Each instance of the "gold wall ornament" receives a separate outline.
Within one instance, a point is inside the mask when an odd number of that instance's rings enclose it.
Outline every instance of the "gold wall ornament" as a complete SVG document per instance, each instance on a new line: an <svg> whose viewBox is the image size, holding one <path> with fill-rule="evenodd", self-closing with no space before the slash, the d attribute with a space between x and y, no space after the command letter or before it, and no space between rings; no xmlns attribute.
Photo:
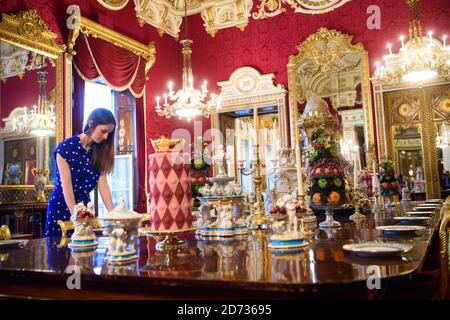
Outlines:
<svg viewBox="0 0 450 320"><path fill-rule="evenodd" d="M97 0L101 5L111 10L120 10L122 9L128 4L129 0Z"/></svg>
<svg viewBox="0 0 450 320"><path fill-rule="evenodd" d="M284 3L289 4L293 8L296 13L316 14L320 14L328 12L338 8L352 0L283 0Z"/></svg>
<svg viewBox="0 0 450 320"><path fill-rule="evenodd" d="M151 42L147 45L141 43L133 39L93 21L84 17L80 17L80 23L70 30L68 42L68 54L67 58L71 61L74 55L76 55L75 46L76 40L81 32L84 35L102 39L114 45L128 50L145 59L146 62L145 67L145 73L154 65L156 58L156 50L154 42Z"/></svg>
<svg viewBox="0 0 450 320"><path fill-rule="evenodd" d="M258 11L254 13L253 11L252 16L255 20L262 19L269 17L273 17L283 13L286 12L286 9L282 7L282 0L258 0L261 2L257 5Z"/></svg>

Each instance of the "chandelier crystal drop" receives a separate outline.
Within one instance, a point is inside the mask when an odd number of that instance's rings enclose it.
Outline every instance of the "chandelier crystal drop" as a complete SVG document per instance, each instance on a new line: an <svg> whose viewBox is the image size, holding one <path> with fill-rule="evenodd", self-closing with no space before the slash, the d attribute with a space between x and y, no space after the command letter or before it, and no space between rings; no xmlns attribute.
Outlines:
<svg viewBox="0 0 450 320"><path fill-rule="evenodd" d="M393 55L392 48L392 43L387 44L388 54L383 57L385 63L376 62L376 70L374 74L374 78L389 83L397 83L401 80L408 82L415 83L420 85L441 75L449 76L449 66L450 48L446 45L447 35L442 36L442 43L432 37L433 33L428 31L427 36L423 36L418 7L419 0L407 0L409 8L409 40L406 44L404 36L400 36L401 48L399 53Z"/></svg>
<svg viewBox="0 0 450 320"><path fill-rule="evenodd" d="M173 83L171 80L168 86L169 92L163 95L164 101L161 101L161 97L156 97L156 105L155 109L159 116L165 116L166 118L170 118L176 116L180 119L185 119L188 123L195 117L199 115L207 117L214 111L218 109L220 105L220 99L216 94L211 94L209 100L207 100L208 91L207 88L207 81L204 81L200 90L194 88L194 80L191 63L191 56L192 52L191 45L194 42L188 38L187 31L187 11L186 0L185 2L185 11L186 33L185 39L180 41L182 45L183 64L182 83L182 89L178 90L177 92L173 91Z"/></svg>

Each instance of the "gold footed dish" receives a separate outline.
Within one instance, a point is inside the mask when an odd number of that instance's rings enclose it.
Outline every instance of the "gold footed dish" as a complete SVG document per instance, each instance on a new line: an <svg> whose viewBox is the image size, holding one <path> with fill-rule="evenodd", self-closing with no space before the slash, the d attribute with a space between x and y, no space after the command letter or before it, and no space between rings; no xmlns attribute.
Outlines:
<svg viewBox="0 0 450 320"><path fill-rule="evenodd" d="M159 251L173 251L183 249L187 247L187 243L186 240L181 240L177 238L178 235L189 234L194 232L199 228L195 227L190 228L182 230L151 230L151 228L141 228L140 232L153 237L157 242L155 248Z"/></svg>

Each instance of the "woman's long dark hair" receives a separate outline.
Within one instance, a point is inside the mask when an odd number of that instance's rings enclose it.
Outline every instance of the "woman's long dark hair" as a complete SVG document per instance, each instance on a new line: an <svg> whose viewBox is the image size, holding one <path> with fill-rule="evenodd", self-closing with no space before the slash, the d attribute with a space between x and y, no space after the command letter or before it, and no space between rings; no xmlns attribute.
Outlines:
<svg viewBox="0 0 450 320"><path fill-rule="evenodd" d="M114 156L115 152L114 147L114 139L115 135L116 121L112 112L106 109L102 108L97 108L91 112L84 127L83 132L88 135L92 134L94 130L97 125L107 125L114 124L114 130L109 134L106 140L99 144L94 142L91 146L93 153L92 159L92 163L97 169L101 174L107 174L111 172L114 166ZM89 126L91 122L93 124Z"/></svg>

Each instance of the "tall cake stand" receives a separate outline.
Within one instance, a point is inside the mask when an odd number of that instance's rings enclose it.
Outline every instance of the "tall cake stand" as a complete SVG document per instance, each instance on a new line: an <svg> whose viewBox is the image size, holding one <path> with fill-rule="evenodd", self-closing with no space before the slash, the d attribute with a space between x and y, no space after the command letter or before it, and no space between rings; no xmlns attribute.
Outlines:
<svg viewBox="0 0 450 320"><path fill-rule="evenodd" d="M154 237L157 242L155 248L159 251L173 251L183 249L187 247L187 243L186 240L182 240L177 238L177 236L185 234L189 234L194 232L198 229L195 227L190 228L182 230L153 230L150 228L144 228L140 229L140 232Z"/></svg>
<svg viewBox="0 0 450 320"><path fill-rule="evenodd" d="M321 205L314 204L309 205L314 209L319 210L325 210L326 219L323 222L319 223L319 227L322 228L336 228L341 226L341 223L339 222L334 219L334 210L342 207L342 204L319 204Z"/></svg>

